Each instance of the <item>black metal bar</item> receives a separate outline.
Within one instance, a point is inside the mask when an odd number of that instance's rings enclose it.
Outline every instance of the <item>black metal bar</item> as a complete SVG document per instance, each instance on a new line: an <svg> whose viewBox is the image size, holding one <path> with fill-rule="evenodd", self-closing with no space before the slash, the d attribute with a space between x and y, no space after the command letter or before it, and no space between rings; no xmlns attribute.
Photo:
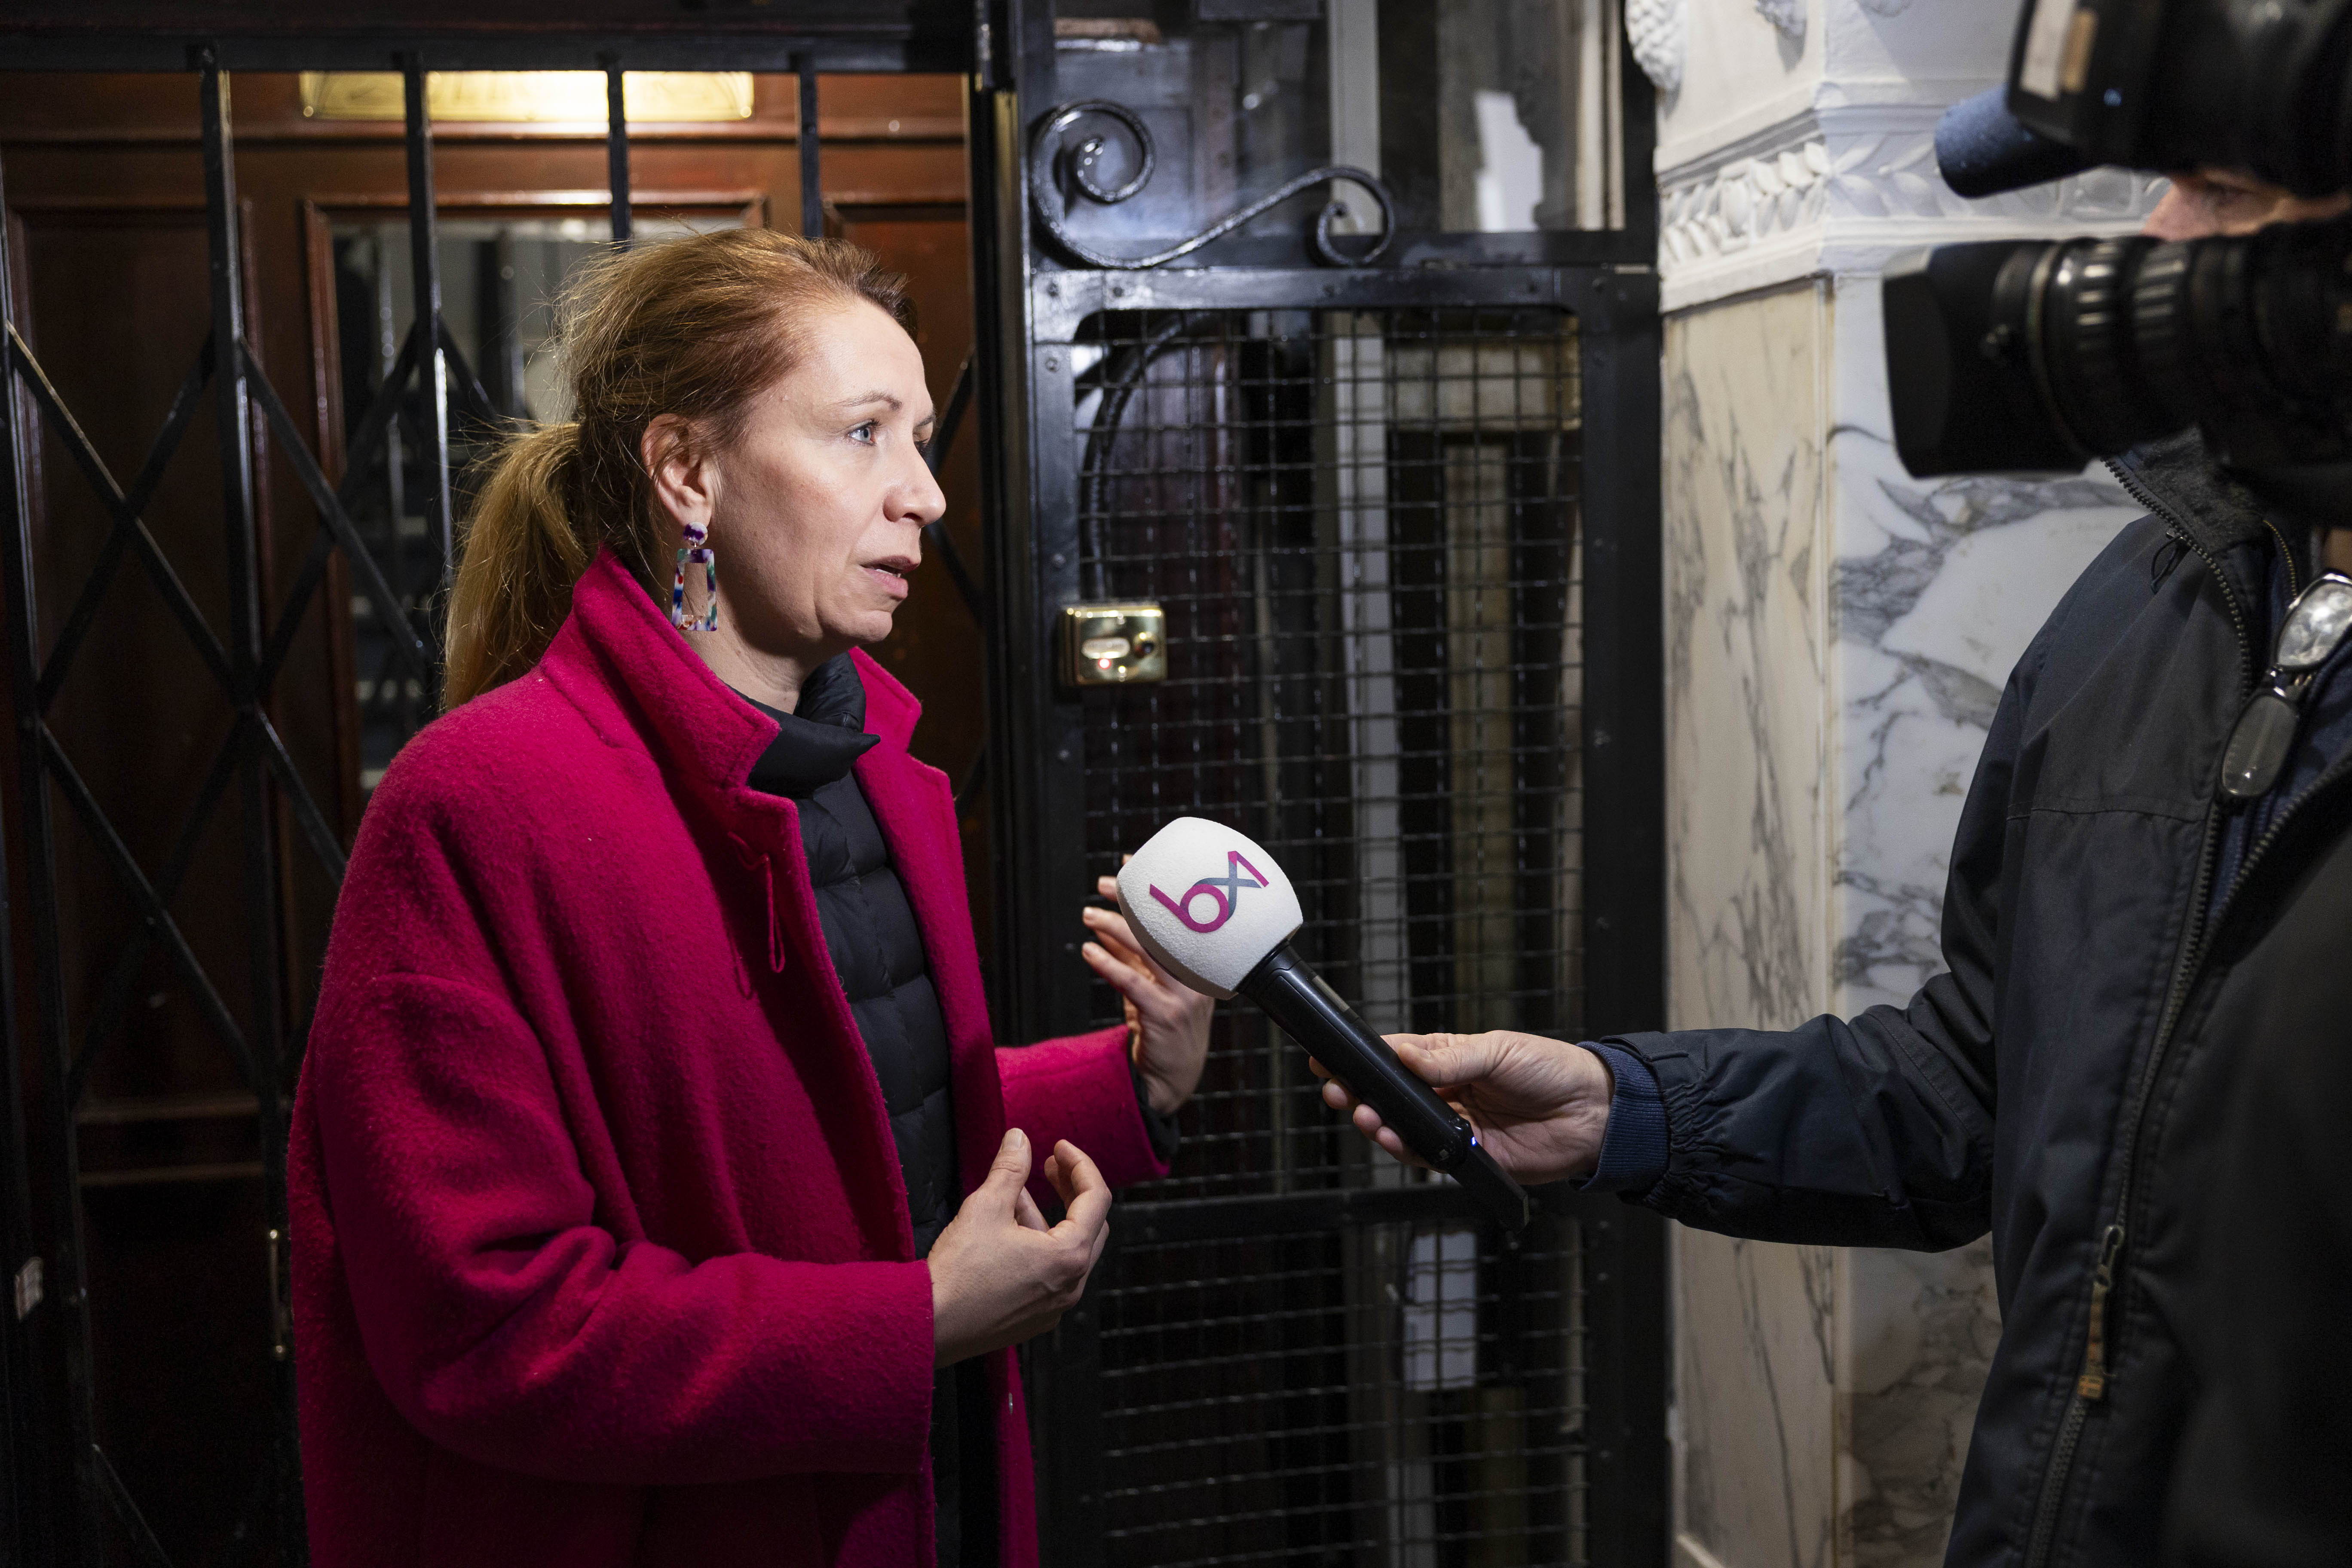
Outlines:
<svg viewBox="0 0 2352 1568"><path fill-rule="evenodd" d="M1664 768L1660 451L1661 427L1660 333L1654 274L1622 273L1581 279L1582 326L1583 669L1582 728L1585 1009L1580 1037L1660 1027L1665 1023ZM1664 1415L1668 1378L1663 1223L1630 1210L1612 1228L1614 1261L1594 1264L1608 1275L1595 1293L1594 1342L1608 1349L1595 1363L1597 1432L1591 1454L1593 1496L1612 1500L1593 1516L1595 1562L1664 1561L1668 1549L1668 1470Z"/></svg>
<svg viewBox="0 0 2352 1568"><path fill-rule="evenodd" d="M427 76L421 54L411 52L403 57L406 115L405 147L409 202L408 216L415 318L421 345L417 359L425 424L426 521L441 576L428 597L437 600L454 563L448 392L445 361L431 126L427 104Z"/></svg>
<svg viewBox="0 0 2352 1568"><path fill-rule="evenodd" d="M209 337L175 397L164 425L152 442L147 458L117 508L113 528L50 651L40 682L43 710L51 705L96 615L126 548L145 531L140 518L194 414L215 367ZM150 534L143 541L151 572L163 559ZM167 601L187 597L172 574L170 586L163 588ZM214 673L226 683L226 662L218 661Z"/></svg>
<svg viewBox="0 0 2352 1568"><path fill-rule="evenodd" d="M346 518L371 470L370 462L383 454L386 435L405 395L408 378L413 371L416 337L413 327L346 447L344 474L334 493ZM322 581L332 549L346 537L322 517L320 530L279 610L278 618L264 649L257 682L265 700L274 689L275 679L291 647L310 599ZM373 565L373 556L360 548L354 568L364 571L359 561ZM348 536L356 541L355 529Z"/></svg>
<svg viewBox="0 0 2352 1568"><path fill-rule="evenodd" d="M924 542L940 560L970 612L984 630L990 622L984 592L963 558L943 520L936 520L923 528ZM940 472L972 398L975 377L973 357L968 353L961 365L944 410L940 414L923 456L934 477Z"/></svg>
<svg viewBox="0 0 2352 1568"><path fill-rule="evenodd" d="M248 391L278 437L286 456L320 513L321 526L331 531L347 552L363 591L373 604L388 640L415 674L430 683L433 661L425 643L418 637L397 595L349 518L340 496L327 482L275 391L257 366L251 366ZM257 653L257 678L261 658L270 644ZM240 361L247 359L240 343Z"/></svg>
<svg viewBox="0 0 2352 1568"><path fill-rule="evenodd" d="M143 922L131 931L100 991L98 1003L68 1070L68 1104L79 1105L90 1068L125 1016L155 932ZM239 752L237 730L226 736L188 813L172 851L152 882L156 897L168 909L191 869L211 816L235 772Z"/></svg>
<svg viewBox="0 0 2352 1568"><path fill-rule="evenodd" d="M964 106L971 180L971 370L981 446L981 580L1001 629L989 637L984 684L988 691L988 770L998 786L1017 769L1022 733L1028 733L1028 700L1023 700L1026 640L1011 631L1029 617L1030 595L1015 585L1028 571L1017 536L1028 528L1028 392L1022 343L1028 334L1028 225L1022 190L1021 105L1012 90L1012 29L1007 19L1008 0L976 0L973 36L988 40L988 68L973 77ZM1010 956L988 967L988 1005L1000 1039L1024 1039ZM1000 845L1024 842L1001 836L1017 829L1018 811L1000 787L990 787L990 819ZM1014 877L999 877L992 912L997 931L1013 931Z"/></svg>
<svg viewBox="0 0 2352 1568"><path fill-rule="evenodd" d="M1654 265L1658 235L1658 188L1654 163L1657 132L1654 89L1633 54L1630 36L1622 39L1617 69L1620 77L1622 154L1621 175L1625 226L1620 232L1635 250L1639 260Z"/></svg>
<svg viewBox="0 0 2352 1568"><path fill-rule="evenodd" d="M199 1008L235 1058L242 1075L258 1094L268 1081L252 1036L238 1024L156 890L46 723L36 728L35 739L47 769L145 923L161 942L199 1003ZM256 760L247 747L238 763L246 765Z"/></svg>
<svg viewBox="0 0 2352 1568"><path fill-rule="evenodd" d="M299 827L324 869L340 886L346 871L346 858L338 839L298 771L278 733L264 715L259 717L258 737L265 748L265 754L289 800Z"/></svg>
<svg viewBox="0 0 2352 1568"><path fill-rule="evenodd" d="M138 548L154 583L198 652L226 689L232 679L227 656L152 535L129 510L127 499L24 341L11 326L6 345L17 376L32 393L57 434L100 499L121 523L127 515L132 521L128 541ZM70 666L53 657L43 673L39 689L44 709Z"/></svg>
<svg viewBox="0 0 2352 1568"><path fill-rule="evenodd" d="M441 348L449 379L466 415L479 425L494 432L502 424L498 408L445 319L438 323Z"/></svg>
<svg viewBox="0 0 2352 1568"><path fill-rule="evenodd" d="M102 1492L117 1521L131 1543L135 1556L147 1568L173 1568L171 1560L150 1528L124 1482L102 1448L93 1443L89 1458L101 1484Z"/></svg>
<svg viewBox="0 0 2352 1568"><path fill-rule="evenodd" d="M1149 272L1061 271L1041 273L1032 280L1026 303L1036 342L1066 343L1076 340L1085 320L1104 311L1202 311L1251 310L1376 310L1565 307L1581 310L1595 284L1622 275L1624 262L1557 267L1478 266L1346 269L1297 267L1165 268Z"/></svg>
<svg viewBox="0 0 2352 1568"><path fill-rule="evenodd" d="M257 741L266 718L260 684L266 609L267 546L256 517L249 386L258 384L271 406L277 403L245 340L240 234L228 83L215 54L199 58L208 254L211 259L212 334L218 363L214 385L222 483L225 568L231 609L228 647L234 678L230 694L239 718L238 796L250 1028L243 1042L226 1036L256 1096L267 1226L282 1234L287 1224L285 1165L290 1066L284 1029L277 823L268 763ZM293 1368L282 1360L270 1368L276 1417L269 1462L275 1477L277 1542L283 1560L299 1563L304 1554ZM145 916L185 969L198 995L219 1011L215 1028L234 1026L159 902ZM154 894L126 851L109 847L135 893L151 901ZM316 468L288 419L279 437L298 471ZM52 742L52 767L71 791L80 784ZM286 1310L281 1280L271 1282L273 1319ZM105 824L93 799L82 814L94 834ZM414 79L420 109L422 80Z"/></svg>
<svg viewBox="0 0 2352 1568"><path fill-rule="evenodd" d="M0 848L0 1042L5 1042L4 1068L12 1084L38 1081L45 1113L61 1100L65 1052L53 839L47 791L26 724L37 713L38 644L30 534L33 500L26 487L32 431L21 429L12 363L0 357L0 498L5 498L5 529L0 529L0 577L5 584L9 682L17 720L18 775L25 818L25 874L33 916L34 984L31 1046L37 1056L28 1064L16 983L14 925L4 848ZM47 1429L47 1380L38 1373L53 1338L48 1326L61 1309L34 1306L0 1343L0 1368L5 1370L7 1517L1 1543L26 1563L54 1561L65 1554L55 1539L52 1498L59 1482L54 1436ZM0 1112L0 1263L13 1286L37 1259L30 1173L35 1150L28 1139L23 1093L11 1092ZM5 170L0 170L0 326L14 337L15 272L5 214ZM54 1268L40 1264L50 1296L78 1275L78 1247L71 1273L62 1247Z"/></svg>
<svg viewBox="0 0 2352 1568"><path fill-rule="evenodd" d="M633 216L631 205L630 160L625 107L625 73L617 55L602 56L605 77L608 118L607 152L611 237L616 247L627 247L633 237Z"/></svg>
<svg viewBox="0 0 2352 1568"><path fill-rule="evenodd" d="M822 237L824 231L824 201L821 183L818 92L818 75L814 58L803 56L796 58L793 67L798 81L798 115L796 137L801 192L801 232L809 238Z"/></svg>
<svg viewBox="0 0 2352 1568"><path fill-rule="evenodd" d="M881 16L873 0L847 0L833 6L842 18L833 23L801 13L812 0L798 0L791 17L732 30L686 13L665 19L652 13L635 31L550 30L530 26L467 29L400 26L396 37L447 70L602 70L604 57L625 53L634 69L791 73L802 59L814 59L822 72L966 74L972 67L971 30L958 7L932 3L906 4L893 9L921 14L909 22ZM53 29L21 26L0 26L0 52L12 70L185 73L194 48L214 47L224 70L263 72L384 69L386 32L375 27L323 30L314 12L280 9L290 24L283 33L253 27L205 37L159 28L72 26Z"/></svg>
<svg viewBox="0 0 2352 1568"><path fill-rule="evenodd" d="M987 770L987 752L984 737L982 748L974 757L962 780L953 787L953 804L959 815L968 809L971 801L985 781Z"/></svg>
<svg viewBox="0 0 2352 1568"><path fill-rule="evenodd" d="M1394 1186L1325 1189L1279 1194L1153 1202L1123 1201L1118 1206L1118 1228L1132 1239L1152 1243L1304 1233L1342 1226L1405 1224L1480 1223L1485 1212L1474 1197L1450 1179L1433 1178ZM1624 1205L1612 1194L1580 1194L1572 1184L1559 1184L1527 1189L1534 1212L1574 1217L1617 1213Z"/></svg>
<svg viewBox="0 0 2352 1568"><path fill-rule="evenodd" d="M935 476L940 471L971 401L974 384L974 355L968 353L961 365L945 407L940 414L930 440L924 452L927 466Z"/></svg>

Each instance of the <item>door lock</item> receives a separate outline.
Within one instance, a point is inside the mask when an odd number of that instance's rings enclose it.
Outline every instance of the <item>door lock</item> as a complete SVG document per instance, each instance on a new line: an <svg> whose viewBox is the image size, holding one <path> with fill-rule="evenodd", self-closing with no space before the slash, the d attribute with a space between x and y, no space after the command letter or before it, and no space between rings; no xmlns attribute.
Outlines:
<svg viewBox="0 0 2352 1568"><path fill-rule="evenodd" d="M1080 687L1150 683L1165 679L1168 671L1165 612L1152 601L1072 605L1063 607L1061 621L1064 675L1069 684Z"/></svg>

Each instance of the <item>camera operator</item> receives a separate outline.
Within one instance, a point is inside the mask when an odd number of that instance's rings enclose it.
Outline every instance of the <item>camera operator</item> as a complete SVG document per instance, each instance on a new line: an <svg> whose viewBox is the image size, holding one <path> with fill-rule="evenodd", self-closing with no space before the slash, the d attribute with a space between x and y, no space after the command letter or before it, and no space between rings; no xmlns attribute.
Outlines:
<svg viewBox="0 0 2352 1568"><path fill-rule="evenodd" d="M2352 1405L2333 1318L2352 1275L2343 1188L2323 1163L2344 1125L2305 1086L2352 1086L2352 969L2332 952L2352 914L2352 577L2320 577L2352 562L2305 508L2266 504L2194 429L2120 453L2110 468L2149 513L2125 528L2063 597L2011 675L1962 812L1942 920L1946 964L1909 1002L1780 1032L1709 1028L1573 1044L1519 1034L1396 1036L1399 1053L1477 1126L1480 1143L1524 1182L1578 1178L1698 1228L1774 1241L1943 1250L1992 1233L2003 1328L1977 1417L1947 1559L1949 1563L2139 1566L2158 1561L2166 1500L2200 1369L2263 1366L2200 1419L2182 1492L2181 1537L2197 1563L2352 1563L2340 1518L2315 1535L2316 1510L2338 1513ZM2340 215L2347 202L2217 170L2179 176L2144 231L2164 241L2249 234ZM2330 1466L2334 1496L2304 1497L2294 1547L2258 1556L2263 1507L2304 1492ZM1956 383L2011 347L1979 323L1953 335ZM1325 1094L1392 1155L1403 1145L1337 1082ZM2036 13L2074 11L2065 0L2038 0L2022 21L2018 72L2029 76ZM2284 1350L2326 1350L2330 1376L2299 1382ZM2272 1069L2231 1110L2246 1047ZM2058 449L2076 461L2102 448L2055 418ZM2033 247L2040 290L2064 247ZM2105 93L2096 72L2069 71L2069 92ZM1953 405L1946 439L1981 440ZM2107 409L2142 394L2121 374ZM2033 364L2053 407L2066 385Z"/></svg>

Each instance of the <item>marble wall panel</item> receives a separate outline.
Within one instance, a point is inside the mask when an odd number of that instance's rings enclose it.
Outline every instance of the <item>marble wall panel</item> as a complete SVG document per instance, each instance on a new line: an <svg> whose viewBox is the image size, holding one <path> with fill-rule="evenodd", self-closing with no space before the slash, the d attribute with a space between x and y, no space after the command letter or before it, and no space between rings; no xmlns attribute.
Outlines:
<svg viewBox="0 0 2352 1568"><path fill-rule="evenodd" d="M1832 1009L1849 1014L1877 1002L1904 1002L1941 963L1937 942L1951 838L1994 709L2012 667L2065 589L2137 509L2104 470L2050 479L1976 475L1923 481L1910 478L1893 449L1878 287L1874 278L1838 280L1828 482L1834 555L1832 598L1838 773Z"/></svg>
<svg viewBox="0 0 2352 1568"><path fill-rule="evenodd" d="M1808 284L1676 315L1666 323L1664 448L1668 616L1669 1010L1675 1026L1792 1024L1822 1008L1828 962L1829 630L1822 455L1831 298L1825 285ZM1835 1540L1834 1253L1829 1248L1779 1247L1677 1230L1675 1237L1679 1554L1699 1568L1824 1568Z"/></svg>
<svg viewBox="0 0 2352 1568"><path fill-rule="evenodd" d="M1808 284L1678 315L1665 324L1664 513L1666 521L1670 1012L1675 1024L1794 1021L1819 1008L1825 956L1827 689L1822 426L1828 304L1826 289Z"/></svg>

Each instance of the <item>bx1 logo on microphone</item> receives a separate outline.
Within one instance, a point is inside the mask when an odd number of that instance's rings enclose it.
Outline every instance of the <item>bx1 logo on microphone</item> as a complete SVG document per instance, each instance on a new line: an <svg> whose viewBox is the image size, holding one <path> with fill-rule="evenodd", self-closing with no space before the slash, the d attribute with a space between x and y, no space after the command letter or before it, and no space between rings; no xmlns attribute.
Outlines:
<svg viewBox="0 0 2352 1568"><path fill-rule="evenodd" d="M1228 864L1225 876L1202 878L1178 900L1171 899L1154 884L1150 887L1150 893L1192 931L1205 934L1220 930L1234 916L1241 891L1266 888L1269 881L1237 850L1227 851ZM1213 919L1197 920L1192 911L1197 900L1208 899L1214 906Z"/></svg>

